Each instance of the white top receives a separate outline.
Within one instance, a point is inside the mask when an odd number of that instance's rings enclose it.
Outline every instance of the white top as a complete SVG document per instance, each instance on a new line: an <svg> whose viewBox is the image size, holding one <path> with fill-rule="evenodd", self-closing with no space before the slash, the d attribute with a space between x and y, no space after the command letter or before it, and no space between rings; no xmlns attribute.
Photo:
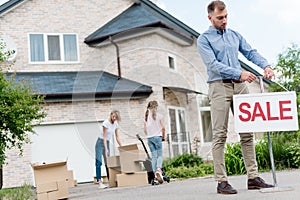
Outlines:
<svg viewBox="0 0 300 200"><path fill-rule="evenodd" d="M118 127L118 122L116 121L112 124L107 118L102 124L102 126L106 128L107 129L106 140L109 141L111 140L113 134L115 134L115 131ZM103 138L103 127L100 132L100 136L99 136L102 140Z"/></svg>
<svg viewBox="0 0 300 200"><path fill-rule="evenodd" d="M152 112L150 110L148 116L147 121L145 121L146 125L147 138L158 136L162 136L162 127L160 121L162 120L163 116L161 114L157 113L156 116L156 120L154 120L152 116Z"/></svg>

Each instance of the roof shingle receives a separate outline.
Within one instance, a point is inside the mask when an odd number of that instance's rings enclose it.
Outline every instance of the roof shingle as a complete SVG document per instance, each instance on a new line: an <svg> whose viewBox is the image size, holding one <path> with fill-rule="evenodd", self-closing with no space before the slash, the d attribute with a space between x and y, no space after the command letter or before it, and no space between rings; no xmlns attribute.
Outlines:
<svg viewBox="0 0 300 200"><path fill-rule="evenodd" d="M68 99L76 97L85 98L91 98L92 95L96 99L119 98L144 98L149 96L152 92L152 87L127 79L123 78L119 78L118 76L102 71L82 71L78 72L16 72L16 81L19 82L23 80L30 81L36 93L41 95L45 95L45 100L64 99Z"/></svg>
<svg viewBox="0 0 300 200"><path fill-rule="evenodd" d="M134 29L148 27L159 27L166 28L173 31L181 34L188 38L197 37L200 35L198 33L180 21L158 7L154 4L146 0L141 0L140 3L136 3L116 17L85 38L85 42L90 45L92 44L99 43L105 40L109 37L117 34L123 32Z"/></svg>

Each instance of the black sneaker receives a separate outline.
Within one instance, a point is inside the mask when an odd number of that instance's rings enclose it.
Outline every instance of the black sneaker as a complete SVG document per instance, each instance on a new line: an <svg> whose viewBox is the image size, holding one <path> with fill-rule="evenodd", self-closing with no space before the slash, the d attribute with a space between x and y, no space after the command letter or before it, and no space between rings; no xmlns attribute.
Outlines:
<svg viewBox="0 0 300 200"><path fill-rule="evenodd" d="M229 181L223 181L219 183L218 184L217 189L217 193L224 194L237 194L237 190L234 189L228 182Z"/></svg>
<svg viewBox="0 0 300 200"><path fill-rule="evenodd" d="M248 179L248 190L258 189L265 188L270 188L274 187L273 185L265 183L265 182L262 178L258 177L257 177L253 179Z"/></svg>

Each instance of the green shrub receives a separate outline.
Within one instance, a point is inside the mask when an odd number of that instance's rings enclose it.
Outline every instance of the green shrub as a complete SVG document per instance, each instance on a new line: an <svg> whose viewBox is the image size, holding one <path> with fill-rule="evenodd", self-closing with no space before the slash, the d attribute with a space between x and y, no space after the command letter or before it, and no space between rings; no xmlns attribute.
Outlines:
<svg viewBox="0 0 300 200"><path fill-rule="evenodd" d="M256 152L256 158L259 170L262 171L269 171L271 168L270 155L268 146L268 142L265 140L261 140L256 144L255 148Z"/></svg>
<svg viewBox="0 0 300 200"><path fill-rule="evenodd" d="M33 186L28 185L24 185L21 187L9 189L4 189L0 190L0 199L3 200L21 200L25 199L28 200L32 200L36 199L36 196L34 191L32 187Z"/></svg>
<svg viewBox="0 0 300 200"><path fill-rule="evenodd" d="M288 155L287 153L289 167L292 168L300 168L300 143L296 142L293 143L291 143L288 147L287 145L287 149Z"/></svg>
<svg viewBox="0 0 300 200"><path fill-rule="evenodd" d="M272 133L271 136L273 153L274 157L275 167L278 169L295 168L299 168L300 166L300 133L299 131L297 132L280 132Z"/></svg>
<svg viewBox="0 0 300 200"><path fill-rule="evenodd" d="M231 175L244 174L246 173L246 168L245 168L243 159L241 147L240 143L236 143L234 144L227 144L226 147L226 152L224 156L227 174L227 175Z"/></svg>
<svg viewBox="0 0 300 200"><path fill-rule="evenodd" d="M202 165L191 167L185 167L187 166L172 167L167 169L169 170L165 171L165 175L170 177L171 178L176 178L180 179L187 178L200 177L204 176L211 175L214 173L213 168L213 164L200 164Z"/></svg>
<svg viewBox="0 0 300 200"><path fill-rule="evenodd" d="M163 161L163 169L164 171L169 169L170 168L174 168L182 166L188 167L187 168L201 165L202 163L203 165L203 161L201 157L194 154L181 154L183 155L179 155L173 158L168 158Z"/></svg>
<svg viewBox="0 0 300 200"><path fill-rule="evenodd" d="M187 178L203 176L209 175L213 174L213 165L211 164L204 164L202 159L201 157L194 154L183 154L177 156L173 158L168 158L163 161L163 170L166 175L172 178Z"/></svg>

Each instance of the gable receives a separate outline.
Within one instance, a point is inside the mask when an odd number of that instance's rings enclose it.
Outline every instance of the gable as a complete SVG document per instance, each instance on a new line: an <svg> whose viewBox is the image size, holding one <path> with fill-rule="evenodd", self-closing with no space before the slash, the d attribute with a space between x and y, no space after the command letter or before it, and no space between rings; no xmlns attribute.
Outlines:
<svg viewBox="0 0 300 200"><path fill-rule="evenodd" d="M130 35L139 34L144 34L154 30L156 31L160 31L164 30L164 35L165 33L169 34L169 37L176 37L184 41L187 45L191 45L193 42L193 38L199 37L199 33L198 33L180 21L158 7L154 4L146 0L143 0L138 3L134 3L133 5L116 17L85 38L85 43L91 45L95 45L103 42L113 36L114 38L119 37L127 37Z"/></svg>

